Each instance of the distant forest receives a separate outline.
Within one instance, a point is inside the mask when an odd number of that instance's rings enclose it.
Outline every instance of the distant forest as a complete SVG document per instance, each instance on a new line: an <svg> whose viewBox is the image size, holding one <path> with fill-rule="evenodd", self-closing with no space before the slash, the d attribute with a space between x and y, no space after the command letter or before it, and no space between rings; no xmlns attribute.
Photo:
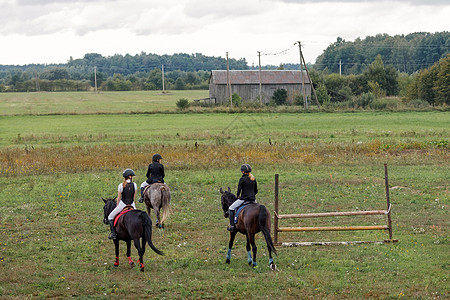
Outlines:
<svg viewBox="0 0 450 300"><path fill-rule="evenodd" d="M374 37L370 36L363 39L359 38L352 42L348 42L343 39L338 37L336 42L330 45L316 60L314 68L319 71L326 71L329 73L339 73L347 75L352 74L361 74L373 61L380 54L385 65L392 65L397 71L410 74L430 67L440 59L445 57L450 51L450 32L446 32L430 33L421 32L404 35L400 35L390 36L386 34L379 34Z"/></svg>
<svg viewBox="0 0 450 300"><path fill-rule="evenodd" d="M155 90L163 88L162 72L164 67L164 88L168 90L201 89L208 89L208 81L211 70L227 69L226 58L207 56L199 53L193 54L180 53L171 55L159 55L142 52L135 55L115 55L106 57L96 53L85 54L83 58L77 59L70 58L66 64L0 65L0 92L59 91L91 91L95 85L102 91ZM322 84L331 96L332 101L336 98L342 98L342 87L331 83L332 75L357 76L344 78L358 84L348 84L346 95L357 95L370 90L369 80L379 84L388 96L401 95L398 79L412 81L411 76L431 67L450 54L450 32L440 32L438 33L416 33L392 36L381 34L349 42L339 37L319 56L314 64L308 64L315 84ZM230 70L245 70L250 69L246 59L229 59ZM299 64L282 64L278 66L268 65L262 69L300 69ZM374 70L374 61L386 78L374 80L369 74Z"/></svg>

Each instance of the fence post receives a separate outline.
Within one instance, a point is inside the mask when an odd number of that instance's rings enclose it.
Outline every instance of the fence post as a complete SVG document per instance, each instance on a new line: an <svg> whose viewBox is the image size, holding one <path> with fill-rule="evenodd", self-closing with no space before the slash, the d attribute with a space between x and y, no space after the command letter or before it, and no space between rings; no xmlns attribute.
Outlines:
<svg viewBox="0 0 450 300"><path fill-rule="evenodd" d="M274 220L274 242L276 246L278 243L278 200L279 184L278 186L279 179L279 175L277 174L275 174L275 188L274 195L275 193L275 198L274 213L275 211Z"/></svg>
<svg viewBox="0 0 450 300"><path fill-rule="evenodd" d="M386 192L387 210L388 223L389 231L389 239L392 240L392 231L391 212L391 206L389 194L388 172L387 168L387 165L385 162L384 166L385 172L385 186Z"/></svg>

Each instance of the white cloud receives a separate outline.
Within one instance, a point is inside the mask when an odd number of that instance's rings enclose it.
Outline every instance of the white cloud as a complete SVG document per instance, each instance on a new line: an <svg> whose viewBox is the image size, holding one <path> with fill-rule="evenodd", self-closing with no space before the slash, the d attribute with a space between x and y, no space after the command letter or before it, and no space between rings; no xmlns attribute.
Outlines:
<svg viewBox="0 0 450 300"><path fill-rule="evenodd" d="M450 2L437 0L382 1L286 0L234 0L222 1L200 0L56 0L0 0L0 17L2 24L0 31L0 64L52 63L65 62L72 56L77 58L91 52L99 53L103 55L147 53L168 54L184 52L218 56L224 56L227 50L233 58L245 57L250 64L257 61L257 50L267 54L289 49L287 54L275 56L267 55L263 56L263 64L278 64L282 62L298 62L298 48L290 46L298 40L302 41L305 59L312 62L332 42L339 36L347 40L383 33L393 34L406 34L418 31L444 31L449 29Z"/></svg>

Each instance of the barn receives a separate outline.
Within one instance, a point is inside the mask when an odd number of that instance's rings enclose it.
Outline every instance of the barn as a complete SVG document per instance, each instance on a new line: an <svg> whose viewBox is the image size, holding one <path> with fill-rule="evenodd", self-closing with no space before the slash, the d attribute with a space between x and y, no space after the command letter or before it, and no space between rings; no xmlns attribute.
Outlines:
<svg viewBox="0 0 450 300"><path fill-rule="evenodd" d="M293 100L295 94L303 95L302 88L304 84L306 97L310 99L311 91L311 85L305 71L293 70L261 70L261 94L263 103L268 103L277 89L286 89L288 96L288 102ZM232 94L236 93L241 97L242 101L259 101L259 97L260 79L259 70L229 70L231 90ZM210 75L209 84L209 98L217 104L226 104L229 100L229 95L227 85L227 70L213 70ZM303 85L301 80L304 80Z"/></svg>

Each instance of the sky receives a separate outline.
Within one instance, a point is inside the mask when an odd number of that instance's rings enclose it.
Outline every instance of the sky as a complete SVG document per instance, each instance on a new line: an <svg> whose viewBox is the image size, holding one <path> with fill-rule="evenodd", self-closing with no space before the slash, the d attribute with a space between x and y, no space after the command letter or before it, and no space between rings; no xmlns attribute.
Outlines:
<svg viewBox="0 0 450 300"><path fill-rule="evenodd" d="M245 58L250 66L259 64L258 50L262 65L278 65L282 63L299 63L299 48L296 42L300 40L305 61L314 63L318 56L339 37L347 41L385 33L392 35L419 32L438 32L450 30L450 0L406 0L400 1L338 0L229 0L225 1L201 0L0 0L0 65L12 65L65 63L71 58L81 58L87 53L98 53L104 56L147 53L163 54L186 53L199 53L210 56L225 57L227 52L230 58L238 59Z"/></svg>

